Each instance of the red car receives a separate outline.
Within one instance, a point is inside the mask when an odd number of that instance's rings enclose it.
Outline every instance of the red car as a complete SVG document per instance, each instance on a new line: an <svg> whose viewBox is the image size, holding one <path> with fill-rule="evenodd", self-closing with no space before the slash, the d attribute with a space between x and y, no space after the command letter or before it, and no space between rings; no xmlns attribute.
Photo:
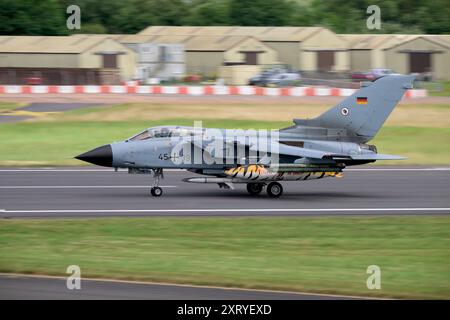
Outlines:
<svg viewBox="0 0 450 320"><path fill-rule="evenodd" d="M351 74L351 79L353 80L362 81L366 80L371 81L375 80L383 76L390 74L394 74L393 70L389 69L381 68L375 68L377 69L372 69L368 72L355 72Z"/></svg>
<svg viewBox="0 0 450 320"><path fill-rule="evenodd" d="M26 84L29 85L38 85L42 84L42 78L38 77L30 77L26 78Z"/></svg>

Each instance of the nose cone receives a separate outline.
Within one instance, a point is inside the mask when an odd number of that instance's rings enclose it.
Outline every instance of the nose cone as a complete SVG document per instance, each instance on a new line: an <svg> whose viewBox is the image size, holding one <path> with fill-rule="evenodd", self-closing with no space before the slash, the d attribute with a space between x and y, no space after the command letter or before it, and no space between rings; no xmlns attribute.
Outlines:
<svg viewBox="0 0 450 320"><path fill-rule="evenodd" d="M87 152L79 155L74 158L97 165L109 167L112 167L113 156L112 155L112 150L111 145L104 145Z"/></svg>

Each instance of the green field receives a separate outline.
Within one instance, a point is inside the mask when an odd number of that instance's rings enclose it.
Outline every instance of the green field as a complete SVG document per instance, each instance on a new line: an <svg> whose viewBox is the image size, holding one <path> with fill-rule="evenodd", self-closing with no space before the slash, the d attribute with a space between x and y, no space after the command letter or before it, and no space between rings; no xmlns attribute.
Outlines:
<svg viewBox="0 0 450 320"><path fill-rule="evenodd" d="M444 216L414 217L391 217L334 217L208 218L112 218L80 220L4 220L0 222L0 271L5 272L64 275L68 265L76 264L81 267L82 276L241 287L402 298L450 298L450 217ZM369 265L378 265L381 269L381 290L368 290L366 286L366 270Z"/></svg>
<svg viewBox="0 0 450 320"><path fill-rule="evenodd" d="M422 83L423 88L428 89L429 91L429 95L432 96L450 97L450 81L441 81L443 82L426 83Z"/></svg>

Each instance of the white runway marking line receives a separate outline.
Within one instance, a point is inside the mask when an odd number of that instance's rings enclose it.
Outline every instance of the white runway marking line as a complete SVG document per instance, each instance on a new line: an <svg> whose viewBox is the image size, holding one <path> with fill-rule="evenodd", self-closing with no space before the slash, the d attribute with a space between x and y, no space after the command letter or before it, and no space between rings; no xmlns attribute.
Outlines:
<svg viewBox="0 0 450 320"><path fill-rule="evenodd" d="M387 212L391 211L396 212L417 212L432 211L436 212L449 211L450 213L450 208L309 208L311 209L305 208L266 208L256 209L252 208L234 209L209 209L202 208L198 209L122 209L124 210L116 209L78 209L68 210L64 209L36 210L12 210L0 209L0 212L11 213L161 213L205 212L282 212L374 212L378 211Z"/></svg>
<svg viewBox="0 0 450 320"><path fill-rule="evenodd" d="M132 185L128 185L118 186L120 185L112 186L106 186L108 185L100 186L91 186L93 185L86 186L82 186L75 185L71 186L0 186L0 189L65 189L80 188L78 189L87 188L151 188L151 186L149 185L142 185L138 186ZM165 188L176 188L179 186L171 185L161 185L158 187Z"/></svg>

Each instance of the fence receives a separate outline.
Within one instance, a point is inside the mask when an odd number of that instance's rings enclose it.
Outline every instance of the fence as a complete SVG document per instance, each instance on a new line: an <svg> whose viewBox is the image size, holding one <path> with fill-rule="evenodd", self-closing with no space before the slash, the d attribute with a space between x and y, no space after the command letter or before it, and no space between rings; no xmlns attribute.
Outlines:
<svg viewBox="0 0 450 320"><path fill-rule="evenodd" d="M212 95L245 95L264 96L290 96L294 97L313 96L351 96L357 89L326 87L295 87L273 88L267 88L251 86L155 86L113 85L111 86L107 85L97 86L93 85L81 86L0 86L0 94L152 94L156 95L161 94L166 94L171 95L173 94L199 96ZM406 91L405 98L412 98L427 97L427 90L421 89L412 89Z"/></svg>

